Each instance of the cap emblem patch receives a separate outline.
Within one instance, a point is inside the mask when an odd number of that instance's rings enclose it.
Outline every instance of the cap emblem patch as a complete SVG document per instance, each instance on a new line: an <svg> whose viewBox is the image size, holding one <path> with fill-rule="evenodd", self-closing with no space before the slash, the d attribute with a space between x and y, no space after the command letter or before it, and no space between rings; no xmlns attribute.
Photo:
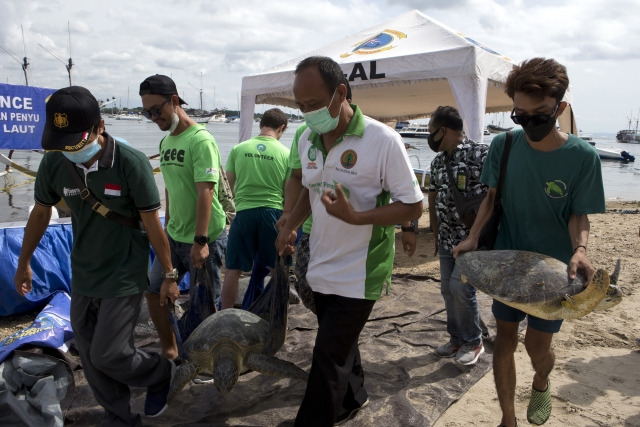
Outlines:
<svg viewBox="0 0 640 427"><path fill-rule="evenodd" d="M59 128L63 128L68 126L69 124L66 113L55 113L54 116L54 125Z"/></svg>

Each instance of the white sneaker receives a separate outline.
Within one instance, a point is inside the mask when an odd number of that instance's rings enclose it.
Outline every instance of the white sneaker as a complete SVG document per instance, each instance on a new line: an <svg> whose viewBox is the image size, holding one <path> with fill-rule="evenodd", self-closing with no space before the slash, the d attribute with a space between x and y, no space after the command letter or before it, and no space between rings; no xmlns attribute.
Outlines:
<svg viewBox="0 0 640 427"><path fill-rule="evenodd" d="M474 347L472 346L462 346L459 350L456 355L455 361L462 365L471 365L476 363L479 357L484 351L484 347L482 343L479 345Z"/></svg>

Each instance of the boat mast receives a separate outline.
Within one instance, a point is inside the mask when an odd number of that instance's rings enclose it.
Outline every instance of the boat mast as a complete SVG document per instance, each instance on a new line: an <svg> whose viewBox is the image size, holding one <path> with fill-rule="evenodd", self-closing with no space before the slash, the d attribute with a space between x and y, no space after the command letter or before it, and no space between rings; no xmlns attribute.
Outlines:
<svg viewBox="0 0 640 427"><path fill-rule="evenodd" d="M24 36L24 33L22 25L21 26L23 42L24 56L22 62L17 58L10 52L4 47L1 44L0 47L16 61L21 64L22 69L24 73L25 81L25 85L29 87L28 74L28 68L29 64L26 51L26 44Z"/></svg>
<svg viewBox="0 0 640 427"><path fill-rule="evenodd" d="M195 89L199 91L200 101L200 111L204 111L203 108L203 97L202 78L202 71L201 74L201 82L200 89L197 88L189 82L187 83Z"/></svg>
<svg viewBox="0 0 640 427"><path fill-rule="evenodd" d="M56 59L65 65L66 69L67 69L69 81L69 85L72 86L72 75L71 73L73 65L74 65L72 61L71 55L70 32L69 22L68 20L69 42L69 57L68 62L63 61L50 51L41 44L39 42L38 45L39 46L51 55Z"/></svg>
<svg viewBox="0 0 640 427"><path fill-rule="evenodd" d="M68 70L69 81L69 85L72 86L72 77L71 73L73 64L72 62L71 53L71 47L70 28L70 24L68 20L68 35L69 43L68 41L69 51L69 56L68 63L66 66L67 72Z"/></svg>

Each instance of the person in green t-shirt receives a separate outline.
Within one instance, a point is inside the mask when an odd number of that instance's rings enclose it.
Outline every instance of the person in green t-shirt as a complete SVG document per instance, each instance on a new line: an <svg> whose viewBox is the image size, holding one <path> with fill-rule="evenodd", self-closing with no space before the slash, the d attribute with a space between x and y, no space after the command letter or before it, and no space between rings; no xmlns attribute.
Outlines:
<svg viewBox="0 0 640 427"><path fill-rule="evenodd" d="M226 245L226 217L218 198L221 161L216 141L208 131L189 117L181 105L186 103L179 97L174 81L167 76L156 74L145 79L140 85L139 93L141 97L143 108L142 114L156 123L161 130L169 132L160 142L160 168L164 179L166 200L165 228L171 247L172 260L180 279L186 272L190 272L191 284L190 288L192 304L196 300L194 291L198 269L206 268L213 290L213 301L207 301L208 307L190 308L191 313L201 312L210 313L216 311L212 302L219 298L221 291L220 269ZM150 314L159 336L163 354L172 360L178 356L176 337L169 321L167 308L159 291L159 284L162 280L160 266L154 261L150 274L149 291L146 295ZM185 340L198 323L198 318L192 322L182 323L181 339Z"/></svg>
<svg viewBox="0 0 640 427"><path fill-rule="evenodd" d="M98 102L87 89L76 85L55 92L46 104L46 119L41 146L47 150L38 169L35 185L35 205L27 223L14 281L17 292L24 295L32 290L32 274L30 260L48 225L53 206L63 199L71 211L73 236L70 319L85 377L98 402L105 410L103 425L141 425L141 416L130 411L129 386L148 387L144 410L147 416L158 416L166 409L170 382L176 367L173 362L155 352L148 353L135 347L133 333L140 312L143 294L148 284L149 242L153 248L164 272L174 271L168 243L159 218L160 199L148 158L141 152L116 140L107 133ZM167 274L161 284L160 293L173 302L179 295L175 275Z"/></svg>
<svg viewBox="0 0 640 427"><path fill-rule="evenodd" d="M507 77L505 92L513 101L512 120L523 128L512 131L512 138L501 196L502 214L494 250L508 249L531 251L554 257L568 265L568 280L573 280L579 271L589 282L596 272L586 253L589 230L588 214L606 212L600 160L595 148L576 136L559 130L555 123L569 105L563 99L569 83L566 67L552 59L532 58L514 67ZM551 413L551 397L549 377L554 365L555 357L551 345L553 337L561 328L562 320L546 320L533 316L494 300L493 308L497 329L493 358L493 365L496 388L502 414L501 425L508 427L517 425L514 400L516 383L516 370L514 356L519 340L519 324L527 316L527 326L524 341L527 352L535 371L526 418L531 424L540 425L546 422ZM454 257L465 252L476 250L481 231L493 213L502 155L507 135L503 133L496 136L491 143L480 180L488 186L488 192L466 239L453 248Z"/></svg>
<svg viewBox="0 0 640 427"><path fill-rule="evenodd" d="M266 110L260 121L260 134L233 147L226 163L226 172L234 197L236 208L236 216L230 226L225 266L225 276L222 291L222 309L231 308L237 298L239 277L243 271L251 271L256 255L262 265L274 268L277 256L275 241L277 236L276 221L281 216L284 200L284 189L289 170L288 163L289 151L279 140L288 126L288 116L278 108Z"/></svg>

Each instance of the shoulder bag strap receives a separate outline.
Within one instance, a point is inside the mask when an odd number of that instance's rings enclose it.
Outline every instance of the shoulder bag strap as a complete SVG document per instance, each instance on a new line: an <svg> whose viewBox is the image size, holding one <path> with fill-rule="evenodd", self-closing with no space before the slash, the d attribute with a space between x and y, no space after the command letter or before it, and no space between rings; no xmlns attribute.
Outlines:
<svg viewBox="0 0 640 427"><path fill-rule="evenodd" d="M65 159L65 163L70 174L74 180L80 191L80 197L91 206L91 209L104 217L114 221L122 225L141 230L143 229L140 220L131 217L127 217L111 210L102 204L91 192L86 186L75 165L75 164L67 159Z"/></svg>
<svg viewBox="0 0 640 427"><path fill-rule="evenodd" d="M499 179L495 199L496 203L500 203L502 189L506 172L506 169L512 141L512 133L513 132L509 131L506 133L505 144L502 155Z"/></svg>

